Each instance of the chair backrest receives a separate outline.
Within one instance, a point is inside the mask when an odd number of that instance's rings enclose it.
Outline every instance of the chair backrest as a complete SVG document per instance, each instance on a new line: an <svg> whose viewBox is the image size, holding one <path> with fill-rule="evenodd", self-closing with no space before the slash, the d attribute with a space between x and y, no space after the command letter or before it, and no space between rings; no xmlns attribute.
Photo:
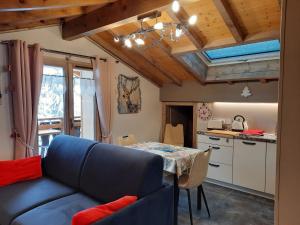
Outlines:
<svg viewBox="0 0 300 225"><path fill-rule="evenodd" d="M121 146L127 146L132 145L137 143L137 141L134 135L133 134L129 134L129 135L119 137L118 140L118 144Z"/></svg>
<svg viewBox="0 0 300 225"><path fill-rule="evenodd" d="M211 151L212 151L210 148L208 151L202 152L197 153L192 163L192 164L188 178L187 182L185 183L185 187L188 188L194 188L200 186L203 182L207 175L209 159L210 159Z"/></svg>
<svg viewBox="0 0 300 225"><path fill-rule="evenodd" d="M131 149L119 146L100 143L95 145L93 149L89 153L83 167L82 174L81 172L80 187L81 191L93 197L102 202L109 202L117 199L125 195L136 195L140 198L162 188L163 160L161 156L138 150Z"/></svg>
<svg viewBox="0 0 300 225"><path fill-rule="evenodd" d="M178 124L175 126L174 126L171 124L166 124L164 138L164 142L165 144L169 144L179 146L184 146L184 133L183 124Z"/></svg>

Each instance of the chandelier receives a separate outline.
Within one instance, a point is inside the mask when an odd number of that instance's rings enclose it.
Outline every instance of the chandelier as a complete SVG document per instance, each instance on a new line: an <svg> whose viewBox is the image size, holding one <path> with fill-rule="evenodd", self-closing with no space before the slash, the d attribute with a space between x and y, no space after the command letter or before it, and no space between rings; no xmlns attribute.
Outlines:
<svg viewBox="0 0 300 225"><path fill-rule="evenodd" d="M114 42L118 43L122 43L126 48L132 48L134 44L138 47L145 46L147 37L150 33L155 32L159 35L159 41L163 41L161 40L167 39L174 42L179 40L185 32L188 27L196 24L197 20L197 15L190 16L188 20L180 23L170 22L162 22L157 20L161 16L161 12L156 11L149 14L138 17L138 21L140 21L140 28L133 32L127 35L114 36ZM180 8L180 4L178 0L173 1L171 8L174 13L179 12ZM145 26L144 21L146 19L156 19L156 23L152 26Z"/></svg>

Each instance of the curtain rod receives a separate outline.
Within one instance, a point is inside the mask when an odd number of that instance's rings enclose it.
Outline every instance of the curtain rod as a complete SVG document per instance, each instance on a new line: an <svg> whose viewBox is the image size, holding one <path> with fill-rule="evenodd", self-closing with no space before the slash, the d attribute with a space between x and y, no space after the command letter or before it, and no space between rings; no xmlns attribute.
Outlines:
<svg viewBox="0 0 300 225"><path fill-rule="evenodd" d="M62 51L54 50L44 48L40 48L42 49L40 50L48 53L59 54L68 56L72 56L82 58L90 59L94 59L97 57L90 56L79 54L71 53ZM11 42L8 41L1 41L0 44L7 45ZM99 59L105 62L108 60L104 58L101 58ZM28 45L31 46L33 45Z"/></svg>

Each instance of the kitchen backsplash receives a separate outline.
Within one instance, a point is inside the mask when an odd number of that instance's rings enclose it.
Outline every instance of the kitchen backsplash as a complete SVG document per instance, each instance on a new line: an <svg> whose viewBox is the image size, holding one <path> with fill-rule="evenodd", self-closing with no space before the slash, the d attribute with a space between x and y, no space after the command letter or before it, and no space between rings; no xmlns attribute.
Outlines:
<svg viewBox="0 0 300 225"><path fill-rule="evenodd" d="M275 133L277 124L278 104L276 103L241 103L219 102L212 103L207 103L208 107L212 110L212 118L217 119L222 119L226 121L226 123L231 123L235 115L241 115L245 117L248 123L249 129L261 129L268 133ZM207 129L207 121L201 120L198 115L197 129L203 131ZM199 108L201 104L203 103L199 103Z"/></svg>

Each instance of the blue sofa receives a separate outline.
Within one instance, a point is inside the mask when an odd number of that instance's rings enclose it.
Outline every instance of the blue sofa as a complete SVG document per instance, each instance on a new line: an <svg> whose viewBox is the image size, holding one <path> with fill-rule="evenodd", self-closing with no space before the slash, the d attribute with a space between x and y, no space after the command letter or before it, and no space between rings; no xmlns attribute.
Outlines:
<svg viewBox="0 0 300 225"><path fill-rule="evenodd" d="M135 203L104 219L95 223L95 225L171 225L173 221L173 186L167 186L162 183L163 162L162 157L141 151L91 141L74 137L61 135L55 138L50 145L48 153L43 162L44 177L33 181L23 182L0 188L0 225L70 225L72 216L79 211L115 200L125 195L137 195L140 199Z"/></svg>

